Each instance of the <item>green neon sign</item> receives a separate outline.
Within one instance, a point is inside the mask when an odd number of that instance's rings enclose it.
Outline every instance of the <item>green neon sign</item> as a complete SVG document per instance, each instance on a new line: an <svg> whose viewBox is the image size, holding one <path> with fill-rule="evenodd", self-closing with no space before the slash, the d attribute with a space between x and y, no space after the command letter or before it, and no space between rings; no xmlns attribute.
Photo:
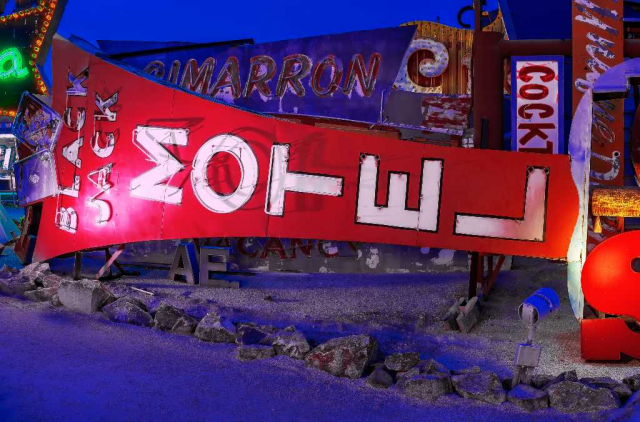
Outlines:
<svg viewBox="0 0 640 422"><path fill-rule="evenodd" d="M22 56L16 47L11 47L0 52L0 80L5 80L13 77L21 79L27 76L29 72L23 65Z"/></svg>

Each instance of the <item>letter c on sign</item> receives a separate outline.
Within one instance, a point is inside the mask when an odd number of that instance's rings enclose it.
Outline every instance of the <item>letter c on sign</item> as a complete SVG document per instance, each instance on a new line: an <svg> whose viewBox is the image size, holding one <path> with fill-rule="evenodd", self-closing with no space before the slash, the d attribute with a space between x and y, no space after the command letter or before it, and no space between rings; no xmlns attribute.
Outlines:
<svg viewBox="0 0 640 422"><path fill-rule="evenodd" d="M230 213L240 208L250 199L256 188L258 177L258 165L257 158L248 144L238 136L226 134L213 137L202 146L198 151L193 162L193 169L191 173L191 180L194 193L201 204L211 211L218 213ZM241 174L240 183L234 192L228 195L222 195L217 193L210 187L207 172L208 166L212 158L217 154L223 152L232 155L238 162Z"/></svg>

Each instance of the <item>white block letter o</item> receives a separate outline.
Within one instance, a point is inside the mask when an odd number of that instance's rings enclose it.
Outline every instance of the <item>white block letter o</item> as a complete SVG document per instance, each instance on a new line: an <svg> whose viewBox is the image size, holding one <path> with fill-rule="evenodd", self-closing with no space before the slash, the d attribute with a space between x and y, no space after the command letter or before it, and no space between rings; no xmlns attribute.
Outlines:
<svg viewBox="0 0 640 422"><path fill-rule="evenodd" d="M250 199L256 188L258 177L258 165L257 158L248 144L242 138L232 135L224 134L215 136L206 142L198 151L195 157L191 174L192 187L197 198L203 206L216 213L230 213L240 208ZM207 175L208 164L215 155L222 152L229 153L237 160L241 173L241 177L239 185L234 192L228 195L221 195L217 193L210 187Z"/></svg>

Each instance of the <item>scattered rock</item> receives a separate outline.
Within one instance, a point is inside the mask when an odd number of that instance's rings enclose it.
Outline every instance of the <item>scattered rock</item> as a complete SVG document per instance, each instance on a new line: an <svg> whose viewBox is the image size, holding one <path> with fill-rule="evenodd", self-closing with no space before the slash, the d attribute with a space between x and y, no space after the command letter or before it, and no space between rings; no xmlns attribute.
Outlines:
<svg viewBox="0 0 640 422"><path fill-rule="evenodd" d="M19 274L21 270L11 267L10 267L5 264L0 269L0 279L4 279L13 278Z"/></svg>
<svg viewBox="0 0 640 422"><path fill-rule="evenodd" d="M36 278L35 283L41 287L47 288L54 287L59 287L62 282L66 279L64 278L52 273L45 273Z"/></svg>
<svg viewBox="0 0 640 422"><path fill-rule="evenodd" d="M365 370L376 357L378 352L378 345L376 339L368 335L354 335L345 337L336 338L320 345L307 354L305 361L308 366L322 370L338 377L346 377L354 379L360 378Z"/></svg>
<svg viewBox="0 0 640 422"><path fill-rule="evenodd" d="M640 392L636 391L632 395L626 403L622 408L612 412L608 416L607 422L626 422L633 421L638 419L637 415L638 415L640 403Z"/></svg>
<svg viewBox="0 0 640 422"><path fill-rule="evenodd" d="M444 374L438 373L436 374L424 374L416 375L404 381L401 385L402 390L407 396L429 401L433 401L441 396L452 393L451 378Z"/></svg>
<svg viewBox="0 0 640 422"><path fill-rule="evenodd" d="M494 373L490 371L482 371L478 372L472 372L461 375L457 375L452 378L453 387L458 394L465 398L469 398L495 404L500 404L506 400L506 393L498 376Z"/></svg>
<svg viewBox="0 0 640 422"><path fill-rule="evenodd" d="M457 370L453 370L452 369L451 374L456 375L463 375L471 373L478 373L482 371L482 369L478 366L472 366L474 367Z"/></svg>
<svg viewBox="0 0 640 422"><path fill-rule="evenodd" d="M629 386L630 389L634 392L640 390L640 373L632 376L627 377L623 379L623 383Z"/></svg>
<svg viewBox="0 0 640 422"><path fill-rule="evenodd" d="M545 374L536 374L531 377L531 386L537 389L541 389L545 387L546 386L551 384L551 381L553 381L555 377L551 375Z"/></svg>
<svg viewBox="0 0 640 422"><path fill-rule="evenodd" d="M0 293L12 296L18 296L23 294L28 291L36 289L36 287L28 278L17 275L10 278L4 278L0 279Z"/></svg>
<svg viewBox="0 0 640 422"><path fill-rule="evenodd" d="M269 344L272 342L268 341L264 342L264 340L276 331L275 327L271 326L262 326L251 323L241 323L236 326L237 333L235 343L244 345L259 344Z"/></svg>
<svg viewBox="0 0 640 422"><path fill-rule="evenodd" d="M179 334L184 334L189 335L193 334L199 322L194 318L190 316L185 314L178 319L172 328L171 332Z"/></svg>
<svg viewBox="0 0 640 422"><path fill-rule="evenodd" d="M396 382L399 388L401 388L407 380L411 379L415 376L420 374L420 370L418 367L414 367L404 372L397 372L396 375Z"/></svg>
<svg viewBox="0 0 640 422"><path fill-rule="evenodd" d="M394 371L407 371L418 364L420 361L420 354L416 352L412 352L408 353L398 353L390 355L385 359L384 364L387 369Z"/></svg>
<svg viewBox="0 0 640 422"><path fill-rule="evenodd" d="M470 299L466 305L462 307L460 312L456 318L456 322L460 331L464 333L468 333L472 329L474 325L478 323L480 316L480 308L478 302L478 298L479 297L475 296Z"/></svg>
<svg viewBox="0 0 640 422"><path fill-rule="evenodd" d="M297 330L296 326L292 325L291 325L287 327L285 327L283 331L288 332L293 332L297 331Z"/></svg>
<svg viewBox="0 0 640 422"><path fill-rule="evenodd" d="M621 402L625 402L632 394L632 392L628 385L621 382L615 380L609 377L598 377L594 378L581 378L580 381L582 383L590 386L594 388L606 388L612 391L617 394L621 401Z"/></svg>
<svg viewBox="0 0 640 422"><path fill-rule="evenodd" d="M179 318L185 315L184 312L176 308L165 302L162 302L157 310L155 314L154 321L154 327L163 331L171 331L177 322Z"/></svg>
<svg viewBox="0 0 640 422"><path fill-rule="evenodd" d="M417 366L421 373L427 373L431 374L436 373L443 373L450 376L450 372L448 368L439 362L433 359L429 359L427 360L421 360Z"/></svg>
<svg viewBox="0 0 640 422"><path fill-rule="evenodd" d="M142 326L151 327L153 323L153 319L149 313L140 306L140 302L128 297L123 297L110 304L101 309L111 321L115 322L132 324Z"/></svg>
<svg viewBox="0 0 640 422"><path fill-rule="evenodd" d="M444 329L449 331L458 330L458 325L456 319L460 312L460 306L464 303L465 299L462 297L455 301L453 305L440 316L440 318L443 323Z"/></svg>
<svg viewBox="0 0 640 422"><path fill-rule="evenodd" d="M508 391L512 390L512 386L513 380L512 378L501 378L501 383L504 390L508 392Z"/></svg>
<svg viewBox="0 0 640 422"><path fill-rule="evenodd" d="M573 381L563 381L550 385L546 390L549 395L550 407L551 407L563 412L589 412L600 411L619 408L620 404L619 398L611 390L604 388L594 389L582 383Z"/></svg>
<svg viewBox="0 0 640 422"><path fill-rule="evenodd" d="M577 374L575 370L571 370L562 373L554 378L549 382L541 388L545 389L549 387L554 384L564 381L568 381L577 382L578 380Z"/></svg>
<svg viewBox="0 0 640 422"><path fill-rule="evenodd" d="M391 387L393 384L393 378L391 374L383 367L379 366L367 377L366 384L375 388L385 389Z"/></svg>
<svg viewBox="0 0 640 422"><path fill-rule="evenodd" d="M243 345L239 346L236 350L236 356L239 360L246 361L262 359L270 358L275 356L275 350L270 346L253 344L251 345Z"/></svg>
<svg viewBox="0 0 640 422"><path fill-rule="evenodd" d="M234 343L236 338L236 327L227 319L214 312L209 312L198 324L195 331L195 336L201 340L210 342L221 343Z"/></svg>
<svg viewBox="0 0 640 422"><path fill-rule="evenodd" d="M263 300L266 301L270 302L274 302L274 300L272 296L270 295L268 295L264 297Z"/></svg>
<svg viewBox="0 0 640 422"><path fill-rule="evenodd" d="M27 278L31 283L43 285L37 281L37 279L47 273L50 273L50 268L48 263L43 263L35 262L37 263L32 263L26 266L20 270L20 276Z"/></svg>
<svg viewBox="0 0 640 422"><path fill-rule="evenodd" d="M106 306L116 301L118 298L111 293L112 292L107 291L107 295L105 299L98 305L98 309L100 310ZM144 304L138 301L137 302L141 308L147 312L149 312ZM130 299L134 300L133 298Z"/></svg>
<svg viewBox="0 0 640 422"><path fill-rule="evenodd" d="M55 307L59 307L63 306L61 302L57 293L53 295L50 301L50 304Z"/></svg>
<svg viewBox="0 0 640 422"><path fill-rule="evenodd" d="M430 321L429 315L425 312L424 312L419 315L419 316L415 326L416 329L420 329L429 325Z"/></svg>
<svg viewBox="0 0 640 422"><path fill-rule="evenodd" d="M533 411L543 409L549 407L549 397L547 392L540 390L528 385L522 384L518 384L508 393L507 398L508 401L527 411Z"/></svg>
<svg viewBox="0 0 640 422"><path fill-rule="evenodd" d="M54 295L56 295L58 289L55 287L48 288L41 288L34 290L30 290L23 293L23 296L29 300L40 302L46 302L51 300Z"/></svg>
<svg viewBox="0 0 640 422"><path fill-rule="evenodd" d="M295 359L302 360L312 350L304 334L299 331L282 331L275 334L273 338L273 347L278 355L285 355Z"/></svg>
<svg viewBox="0 0 640 422"><path fill-rule="evenodd" d="M99 310L102 303L109 297L109 293L98 281L85 279L80 281L63 281L58 289L59 300L65 307L78 312L89 313L95 312Z"/></svg>

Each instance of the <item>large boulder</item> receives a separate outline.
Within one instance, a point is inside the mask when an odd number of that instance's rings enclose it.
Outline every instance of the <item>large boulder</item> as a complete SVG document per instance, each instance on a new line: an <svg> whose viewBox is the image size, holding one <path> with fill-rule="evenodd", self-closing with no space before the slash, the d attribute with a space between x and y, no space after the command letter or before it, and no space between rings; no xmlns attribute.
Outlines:
<svg viewBox="0 0 640 422"><path fill-rule="evenodd" d="M272 346L253 344L251 345L240 345L236 350L236 356L239 360L246 361L262 359L270 358L275 356L275 351Z"/></svg>
<svg viewBox="0 0 640 422"><path fill-rule="evenodd" d="M632 392L628 385L621 382L615 380L610 377L594 377L590 378L581 378L580 382L594 388L606 388L612 391L617 394L621 401L621 402L625 402L632 394Z"/></svg>
<svg viewBox="0 0 640 422"><path fill-rule="evenodd" d="M198 324L195 331L195 336L201 340L209 342L222 343L234 343L235 341L237 332L235 327L232 322L225 318L214 312L209 312Z"/></svg>
<svg viewBox="0 0 640 422"><path fill-rule="evenodd" d="M139 301L128 297L123 297L103 307L101 312L105 313L110 320L115 322L132 324L142 326L151 327L153 323L153 319Z"/></svg>
<svg viewBox="0 0 640 422"><path fill-rule="evenodd" d="M550 407L554 408L563 412L591 412L615 409L620 406L620 401L617 395L610 390L605 388L592 388L582 383L573 381L562 381L545 388L549 395Z"/></svg>
<svg viewBox="0 0 640 422"><path fill-rule="evenodd" d="M355 379L362 377L364 371L376 357L378 352L378 344L374 337L367 335L354 335L345 337L336 338L320 345L306 355L305 360L307 366L319 369L338 377L344 377Z"/></svg>
<svg viewBox="0 0 640 422"><path fill-rule="evenodd" d="M98 281L85 279L80 281L70 281L66 280L61 283L58 289L58 296L61 303L67 308L79 312L86 313L90 313L98 311L105 301L110 297L110 293Z"/></svg>
<svg viewBox="0 0 640 422"><path fill-rule="evenodd" d="M445 374L439 373L432 374L419 374L403 381L399 386L406 395L423 400L433 401L442 396L452 392L451 378Z"/></svg>
<svg viewBox="0 0 640 422"><path fill-rule="evenodd" d="M305 336L302 332L296 330L294 331L279 331L272 336L272 343L275 350L278 355L285 355L295 359L302 360L312 350Z"/></svg>
<svg viewBox="0 0 640 422"><path fill-rule="evenodd" d="M408 353L398 353L390 355L385 358L384 364L387 369L398 372L403 371L401 372L407 371L418 364L420 361L420 354L416 352L412 352Z"/></svg>
<svg viewBox="0 0 640 422"><path fill-rule="evenodd" d="M481 371L479 372L470 372L465 374L453 376L452 381L455 391L461 396L465 398L469 398L486 402L493 404L500 404L506 400L506 393L498 376L494 373L490 371Z"/></svg>
<svg viewBox="0 0 640 422"><path fill-rule="evenodd" d="M549 400L548 393L542 390L537 389L531 386L523 384L517 384L507 395L507 400L524 410L529 411L533 411L543 409L549 407Z"/></svg>
<svg viewBox="0 0 640 422"><path fill-rule="evenodd" d="M390 388L393 384L393 378L391 374L382 366L378 366L367 378L366 384L372 387L382 389Z"/></svg>

